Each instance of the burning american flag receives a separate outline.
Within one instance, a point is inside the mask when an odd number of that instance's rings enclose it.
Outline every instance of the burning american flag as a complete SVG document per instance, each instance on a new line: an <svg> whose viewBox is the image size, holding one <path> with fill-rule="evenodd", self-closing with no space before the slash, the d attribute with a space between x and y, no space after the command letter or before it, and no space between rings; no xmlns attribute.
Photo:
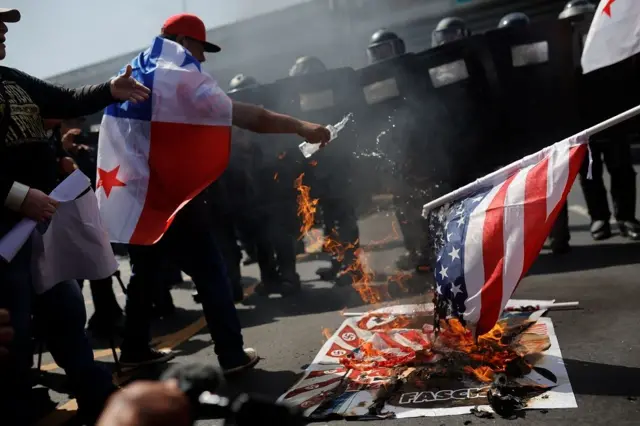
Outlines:
<svg viewBox="0 0 640 426"><path fill-rule="evenodd" d="M546 239L581 167L587 147L587 137L577 136L557 143L501 169L452 194L425 206L431 220L437 261L435 270L437 311L439 316L459 318L479 336L489 332L495 325L507 302L541 250ZM443 206L444 199L454 200Z"/></svg>

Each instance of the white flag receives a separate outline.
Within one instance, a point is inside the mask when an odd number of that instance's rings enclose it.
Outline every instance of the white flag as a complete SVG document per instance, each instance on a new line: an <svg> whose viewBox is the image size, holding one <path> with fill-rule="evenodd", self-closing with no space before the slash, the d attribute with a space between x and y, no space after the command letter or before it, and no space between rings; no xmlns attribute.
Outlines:
<svg viewBox="0 0 640 426"><path fill-rule="evenodd" d="M599 4L589 30L581 60L583 71L585 73L617 63L632 56L640 51L640 0L601 0Z"/></svg>

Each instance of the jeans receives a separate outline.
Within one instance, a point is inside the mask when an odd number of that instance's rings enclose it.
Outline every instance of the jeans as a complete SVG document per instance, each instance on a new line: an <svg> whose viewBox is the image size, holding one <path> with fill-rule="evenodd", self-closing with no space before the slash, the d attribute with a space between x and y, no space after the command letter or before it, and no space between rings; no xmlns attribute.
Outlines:
<svg viewBox="0 0 640 426"><path fill-rule="evenodd" d="M92 348L85 333L86 312L82 294L76 281L63 282L38 297L32 292L31 277L31 244L27 242L10 264L5 264L0 267L0 307L10 311L12 325L15 332L14 339L9 348L10 354L9 359L0 363L0 411L3 425L29 425L30 406L29 399L32 384L29 379L33 359L32 330L37 330L38 337L44 339L49 350L57 364L64 369L72 392L76 395L80 410L95 414L99 412L114 388L110 374L94 361ZM34 320L32 329L32 313Z"/></svg>
<svg viewBox="0 0 640 426"><path fill-rule="evenodd" d="M146 349L151 338L150 328L151 300L155 285L160 285L163 281L161 265L169 260L192 278L202 302L203 311L213 340L220 364L224 368L231 368L245 362L244 345L241 330L224 261L216 244L212 231L210 206L199 196L194 199L177 214L174 221L162 239L154 245L148 246L129 245L129 250L132 272L131 280L127 289L126 318L124 337L121 347L123 352L142 350Z"/></svg>

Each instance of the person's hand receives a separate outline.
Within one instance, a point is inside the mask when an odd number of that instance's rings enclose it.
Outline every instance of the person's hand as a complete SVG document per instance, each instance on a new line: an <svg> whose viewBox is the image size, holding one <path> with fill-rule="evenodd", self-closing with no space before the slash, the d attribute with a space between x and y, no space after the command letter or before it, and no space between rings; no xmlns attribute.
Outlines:
<svg viewBox="0 0 640 426"><path fill-rule="evenodd" d="M139 381L126 387L112 395L98 421L96 426L189 426L191 422L191 409L189 401L186 396L178 387L177 380L159 382Z"/></svg>
<svg viewBox="0 0 640 426"><path fill-rule="evenodd" d="M59 160L59 163L61 174L68 175L74 172L78 167L75 161L70 157L64 157Z"/></svg>
<svg viewBox="0 0 640 426"><path fill-rule="evenodd" d="M62 137L61 141L63 148L64 149L70 153L74 146L75 137L81 134L81 129L75 128L71 129L65 133Z"/></svg>
<svg viewBox="0 0 640 426"><path fill-rule="evenodd" d="M149 98L151 91L145 86L138 82L131 76L132 72L132 67L128 64L125 73L111 80L110 87L111 85L111 93L113 97L121 101L129 101L133 103L143 102Z"/></svg>
<svg viewBox="0 0 640 426"><path fill-rule="evenodd" d="M8 350L6 346L12 341L14 332L10 322L10 316L8 311L4 309L0 309L0 358L4 357L8 354Z"/></svg>
<svg viewBox="0 0 640 426"><path fill-rule="evenodd" d="M51 219L56 210L59 203L55 200L44 193L34 188L30 188L21 206L21 212L27 217L39 222L44 222Z"/></svg>
<svg viewBox="0 0 640 426"><path fill-rule="evenodd" d="M302 122L302 124L298 134L308 142L314 144L320 144L323 146L329 142L331 137L330 131L324 126L318 124L307 122Z"/></svg>

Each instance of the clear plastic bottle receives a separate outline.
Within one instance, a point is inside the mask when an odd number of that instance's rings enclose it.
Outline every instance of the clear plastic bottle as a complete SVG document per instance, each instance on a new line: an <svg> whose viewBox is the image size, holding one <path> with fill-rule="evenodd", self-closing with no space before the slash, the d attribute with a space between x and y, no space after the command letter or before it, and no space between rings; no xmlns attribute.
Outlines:
<svg viewBox="0 0 640 426"><path fill-rule="evenodd" d="M335 126L331 125L326 126L330 133L330 142L337 138L339 133L345 126L350 119L353 114L348 114L338 123ZM299 146L299 148L305 158L309 158L314 154L321 148L321 144L314 144L304 141Z"/></svg>
<svg viewBox="0 0 640 426"><path fill-rule="evenodd" d="M321 144L314 144L304 141L299 146L300 151L301 151L305 158L309 158L314 154L321 148ZM330 125L325 126L330 132L330 138L329 143L336 138L338 133L334 126Z"/></svg>

